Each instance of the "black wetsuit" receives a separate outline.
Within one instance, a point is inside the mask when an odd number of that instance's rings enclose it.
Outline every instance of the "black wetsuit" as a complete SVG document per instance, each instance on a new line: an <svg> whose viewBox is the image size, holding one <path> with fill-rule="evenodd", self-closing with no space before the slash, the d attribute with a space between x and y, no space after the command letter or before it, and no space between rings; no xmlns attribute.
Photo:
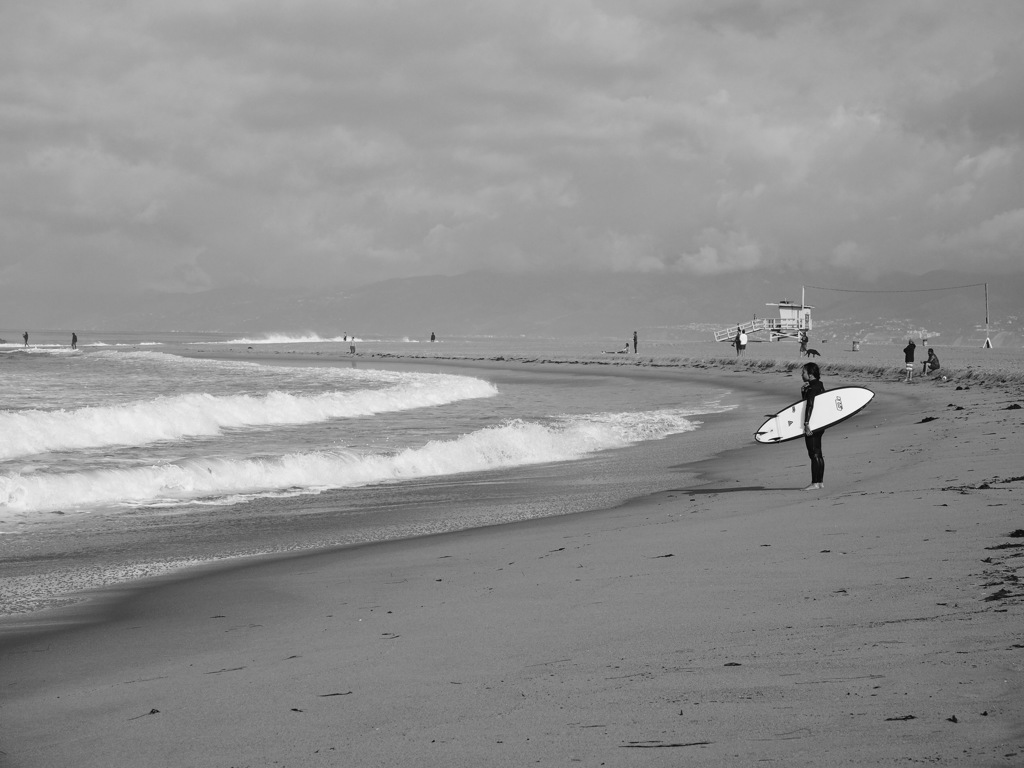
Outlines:
<svg viewBox="0 0 1024 768"><path fill-rule="evenodd" d="M812 483L823 483L823 478L825 465L821 445L821 440L824 429L813 431L810 435L805 435L805 443L811 463ZM815 379L805 384L802 388L801 393L802 397L807 403L804 419L809 420L813 409L813 398L825 392L824 386L820 380Z"/></svg>

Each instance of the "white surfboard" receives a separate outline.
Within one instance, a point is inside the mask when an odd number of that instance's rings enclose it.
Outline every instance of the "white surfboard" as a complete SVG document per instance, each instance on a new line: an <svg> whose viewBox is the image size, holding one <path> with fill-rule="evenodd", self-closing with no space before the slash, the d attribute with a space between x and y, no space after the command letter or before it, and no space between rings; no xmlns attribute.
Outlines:
<svg viewBox="0 0 1024 768"><path fill-rule="evenodd" d="M850 386L830 390L816 396L809 424L812 431L835 425L851 417L863 409L875 395L872 391L863 387ZM764 422L754 435L755 441L762 443L775 443L787 441L803 436L803 420L806 403L803 399L788 406Z"/></svg>

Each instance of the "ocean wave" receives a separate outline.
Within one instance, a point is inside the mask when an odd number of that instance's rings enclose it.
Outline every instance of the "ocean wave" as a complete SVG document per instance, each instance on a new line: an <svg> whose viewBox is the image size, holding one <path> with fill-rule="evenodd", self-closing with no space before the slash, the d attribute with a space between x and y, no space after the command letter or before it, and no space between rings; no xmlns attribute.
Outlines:
<svg viewBox="0 0 1024 768"><path fill-rule="evenodd" d="M242 337L224 341L213 341L191 342L197 344L245 344L250 345L273 344L320 343L336 342L353 343L361 342L363 340L354 337L345 335L332 337L322 337L315 333L298 334L280 333L270 333L257 338Z"/></svg>
<svg viewBox="0 0 1024 768"><path fill-rule="evenodd" d="M185 503L236 503L241 499L260 496L317 493L326 490L572 460L599 452L698 429L690 411L663 410L650 412L593 414L559 418L548 424L518 419L448 440L435 441L395 453L362 455L346 451L314 451L267 458L191 460L157 466L64 473L35 472L0 475L0 515L118 506L175 505Z"/></svg>
<svg viewBox="0 0 1024 768"><path fill-rule="evenodd" d="M157 346L163 346L165 342L155 341L116 342L106 342L98 340L89 342L79 342L78 346L80 350L82 347L97 348L113 348L128 347L132 348L136 347Z"/></svg>
<svg viewBox="0 0 1024 768"><path fill-rule="evenodd" d="M225 429L294 424L305 424L441 405L462 400L495 396L498 390L491 384L471 377L422 374L408 375L382 389L336 390L313 394L294 394L278 390L259 395L216 396L204 393L183 394L117 405L84 407L72 410L28 410L0 412L0 460L51 452L103 447L142 445L159 441L221 435Z"/></svg>
<svg viewBox="0 0 1024 768"><path fill-rule="evenodd" d="M435 377L440 381L446 374L432 374L392 371L370 368L352 368L329 365L325 366L269 364L253 361L185 357L158 351L138 350L126 351L98 350L91 355L92 360L115 364L123 368L135 366L165 370L177 373L190 369L203 374L233 374L256 375L262 381L342 382L349 383L355 381L380 382L396 382Z"/></svg>

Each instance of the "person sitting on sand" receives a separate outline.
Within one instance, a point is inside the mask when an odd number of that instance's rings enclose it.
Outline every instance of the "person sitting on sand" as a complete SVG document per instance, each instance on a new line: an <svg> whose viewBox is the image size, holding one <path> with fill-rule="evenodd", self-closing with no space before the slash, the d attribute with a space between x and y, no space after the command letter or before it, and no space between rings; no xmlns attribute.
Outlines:
<svg viewBox="0 0 1024 768"><path fill-rule="evenodd" d="M929 348L927 359L923 362L922 375L929 375L940 368L940 362L933 348Z"/></svg>
<svg viewBox="0 0 1024 768"><path fill-rule="evenodd" d="M812 490L823 489L824 461L821 444L822 435L825 430L821 429L814 431L810 430L809 423L814 405L814 397L825 392L824 384L820 381L820 367L815 363L807 363L802 368L801 375L804 383L801 390L801 397L806 403L803 420L803 429L805 437L805 443L811 463L812 483L802 490Z"/></svg>

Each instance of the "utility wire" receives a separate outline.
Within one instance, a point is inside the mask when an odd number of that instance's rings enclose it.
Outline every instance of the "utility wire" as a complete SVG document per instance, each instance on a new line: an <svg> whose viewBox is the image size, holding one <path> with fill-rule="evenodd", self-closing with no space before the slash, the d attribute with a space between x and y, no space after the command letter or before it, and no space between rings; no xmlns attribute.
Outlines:
<svg viewBox="0 0 1024 768"><path fill-rule="evenodd" d="M942 291L973 287L979 287L987 285L986 283L973 284L947 287L941 288L914 289L896 290L867 290L849 289L833 288L809 285L804 287L819 290L823 290L839 292L862 293L905 293L928 292Z"/></svg>

